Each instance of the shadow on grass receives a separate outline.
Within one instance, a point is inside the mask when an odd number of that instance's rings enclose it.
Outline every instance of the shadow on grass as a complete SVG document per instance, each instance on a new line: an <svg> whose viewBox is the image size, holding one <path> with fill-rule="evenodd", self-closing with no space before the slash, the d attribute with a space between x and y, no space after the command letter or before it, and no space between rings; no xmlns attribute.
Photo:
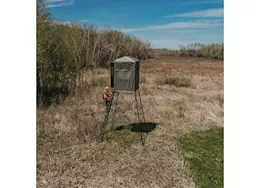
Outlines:
<svg viewBox="0 0 261 188"><path fill-rule="evenodd" d="M141 122L139 123L133 123L129 125L124 125L116 127L115 130L116 131L124 130L129 129L132 131L130 132L140 133L140 138L143 146L145 143L146 139L149 132L153 131L156 127L156 123L148 122Z"/></svg>
<svg viewBox="0 0 261 188"><path fill-rule="evenodd" d="M133 132L135 132L148 133L152 131L156 128L156 123L147 122L143 122L141 123L134 123L130 125L132 133Z"/></svg>

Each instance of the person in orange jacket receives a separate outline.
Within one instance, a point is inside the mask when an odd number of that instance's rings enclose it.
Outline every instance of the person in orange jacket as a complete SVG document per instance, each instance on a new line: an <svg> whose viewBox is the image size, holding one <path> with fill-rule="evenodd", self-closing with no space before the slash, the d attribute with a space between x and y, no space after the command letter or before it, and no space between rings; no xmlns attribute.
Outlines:
<svg viewBox="0 0 261 188"><path fill-rule="evenodd" d="M105 102L107 113L109 110L109 108L111 100L111 95L113 95L109 92L109 88L107 85L104 89L103 98Z"/></svg>

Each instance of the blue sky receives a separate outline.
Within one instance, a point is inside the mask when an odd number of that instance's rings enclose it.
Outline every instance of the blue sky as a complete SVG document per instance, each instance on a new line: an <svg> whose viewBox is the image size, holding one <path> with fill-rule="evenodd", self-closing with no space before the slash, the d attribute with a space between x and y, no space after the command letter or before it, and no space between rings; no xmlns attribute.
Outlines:
<svg viewBox="0 0 261 188"><path fill-rule="evenodd" d="M74 21L91 23L97 27L102 28L108 26L111 28L118 29L127 34L135 36L143 40L147 40L151 42L153 48L162 48L177 49L179 44L186 45L194 42L207 43L215 42L219 43L223 42L224 35L223 31L224 27L223 22L223 0L127 0L45 0L49 9L53 16L53 19L66 22L74 22Z"/></svg>

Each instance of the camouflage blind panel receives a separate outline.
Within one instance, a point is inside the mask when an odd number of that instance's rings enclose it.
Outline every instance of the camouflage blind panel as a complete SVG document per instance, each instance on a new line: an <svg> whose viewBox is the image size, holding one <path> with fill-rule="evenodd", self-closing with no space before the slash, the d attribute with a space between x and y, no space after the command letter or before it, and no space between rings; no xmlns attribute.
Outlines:
<svg viewBox="0 0 261 188"><path fill-rule="evenodd" d="M124 57L117 59L111 62L111 87L115 89L113 90L118 92L121 91L136 91L139 87L139 60L131 57L125 56Z"/></svg>

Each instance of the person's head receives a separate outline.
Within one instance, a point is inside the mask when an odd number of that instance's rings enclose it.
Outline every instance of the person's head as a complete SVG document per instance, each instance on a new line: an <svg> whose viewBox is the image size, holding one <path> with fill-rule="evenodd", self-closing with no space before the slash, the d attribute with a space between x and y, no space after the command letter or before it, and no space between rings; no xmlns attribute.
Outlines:
<svg viewBox="0 0 261 188"><path fill-rule="evenodd" d="M107 85L104 89L104 92L109 92L109 87Z"/></svg>

